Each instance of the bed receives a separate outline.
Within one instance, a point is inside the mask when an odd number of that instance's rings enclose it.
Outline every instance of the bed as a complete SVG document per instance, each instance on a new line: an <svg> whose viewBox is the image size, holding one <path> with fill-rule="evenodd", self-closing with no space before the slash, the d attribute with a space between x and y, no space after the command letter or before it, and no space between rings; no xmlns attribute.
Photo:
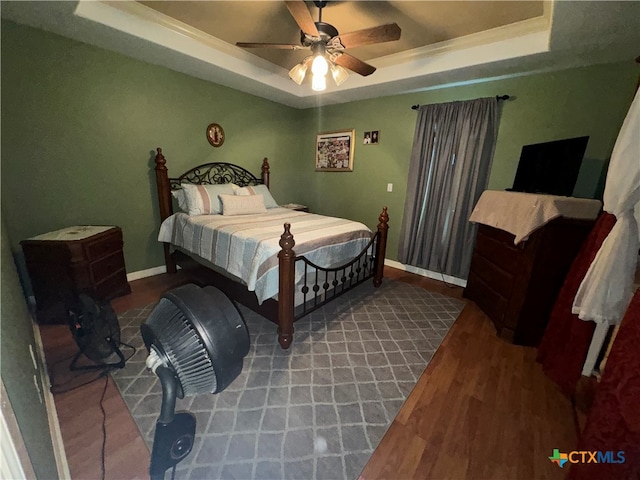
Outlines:
<svg viewBox="0 0 640 480"><path fill-rule="evenodd" d="M178 266L188 271L193 281L201 285L213 285L235 300L277 324L278 342L283 349L289 348L293 339L294 322L367 280L372 278L374 287L379 287L382 282L388 227L387 207L382 208L375 233L357 222L274 206L263 211L239 215L190 215L179 212L174 213L172 194L183 188L213 188L206 185L225 187L232 184L234 189L269 189L270 168L267 158L263 159L260 178L236 164L216 162L199 165L176 177L169 177L166 161L161 148L157 148L155 168L161 223L159 239L163 244L167 273L175 273ZM226 209L236 197L220 194Z"/></svg>

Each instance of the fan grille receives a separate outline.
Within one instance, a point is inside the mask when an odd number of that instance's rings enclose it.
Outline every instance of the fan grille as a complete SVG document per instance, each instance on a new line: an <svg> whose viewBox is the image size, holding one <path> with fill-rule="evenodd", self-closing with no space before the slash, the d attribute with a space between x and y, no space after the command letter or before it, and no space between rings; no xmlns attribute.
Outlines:
<svg viewBox="0 0 640 480"><path fill-rule="evenodd" d="M212 362L202 341L190 321L175 304L166 298L162 298L149 317L146 322L153 330L180 382L185 396L203 393L215 393L217 388L217 379Z"/></svg>

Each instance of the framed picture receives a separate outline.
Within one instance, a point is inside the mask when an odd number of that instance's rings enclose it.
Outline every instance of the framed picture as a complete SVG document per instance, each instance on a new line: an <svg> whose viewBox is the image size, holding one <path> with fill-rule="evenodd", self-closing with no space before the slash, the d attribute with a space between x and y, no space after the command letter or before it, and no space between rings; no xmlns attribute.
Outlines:
<svg viewBox="0 0 640 480"><path fill-rule="evenodd" d="M354 130L339 131L320 133L317 135L316 146L315 171L338 172L349 171L353 171L354 139Z"/></svg>
<svg viewBox="0 0 640 480"><path fill-rule="evenodd" d="M372 131L371 134L371 144L378 144L379 142L379 131Z"/></svg>

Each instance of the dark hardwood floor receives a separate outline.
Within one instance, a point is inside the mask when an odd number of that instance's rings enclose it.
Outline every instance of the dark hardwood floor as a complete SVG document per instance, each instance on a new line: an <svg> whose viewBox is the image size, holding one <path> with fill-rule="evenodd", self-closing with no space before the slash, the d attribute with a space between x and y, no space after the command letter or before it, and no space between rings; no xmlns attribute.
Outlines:
<svg viewBox="0 0 640 480"><path fill-rule="evenodd" d="M555 448L569 452L577 443L572 405L545 376L535 360L535 349L511 345L496 337L492 322L470 301L454 325L361 474L360 480L399 479L562 479L565 473L547 459ZM101 378L89 384L54 396L72 479L101 479L102 417L100 402L106 380L108 383L103 403L106 414L105 479L148 479L149 453L116 387L110 379ZM66 326L42 326L41 331L48 364L57 385L66 382L72 385L67 367L76 347ZM161 275L131 282L132 293L111 302L117 313L154 302L166 291L188 281L180 272L175 275ZM448 286L440 282L386 267L385 277L414 284L429 290L461 298L462 288Z"/></svg>
<svg viewBox="0 0 640 480"><path fill-rule="evenodd" d="M72 479L92 480L102 478L103 415L100 402L106 381L108 383L103 402L106 420L105 465L105 479L116 480L149 478L148 471L150 460L150 453L139 432L116 386L110 376L99 378L84 386L73 387L97 378L95 372L88 372L78 376L77 372L70 372L69 367L71 360L77 349L68 327L64 325L41 325L40 331L54 391L72 389L65 393L55 393L54 397L62 436ZM176 275L160 275L131 282L132 293L112 301L111 305L118 314L133 308L144 306L158 300L163 293L189 280L179 271Z"/></svg>

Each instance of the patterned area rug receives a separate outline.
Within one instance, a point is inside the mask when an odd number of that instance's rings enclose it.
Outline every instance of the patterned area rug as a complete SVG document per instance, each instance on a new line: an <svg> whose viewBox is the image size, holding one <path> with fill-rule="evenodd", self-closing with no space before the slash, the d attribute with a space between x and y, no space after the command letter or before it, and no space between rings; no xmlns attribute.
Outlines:
<svg viewBox="0 0 640 480"><path fill-rule="evenodd" d="M179 400L176 409L189 411L197 417L196 442L192 452L177 466L176 479L356 479L464 305L464 301L439 295L404 283L386 280L378 290L368 284L362 285L295 323L294 343L288 351L282 351L277 342L275 325L244 307L240 307L250 333L251 347L241 375L224 391L216 395L200 395ZM129 311L119 317L123 341L135 345L139 350L123 370L115 372L113 376L138 426L150 448L161 403L161 389L156 376L145 369L146 352L138 328L152 310L151 306Z"/></svg>

